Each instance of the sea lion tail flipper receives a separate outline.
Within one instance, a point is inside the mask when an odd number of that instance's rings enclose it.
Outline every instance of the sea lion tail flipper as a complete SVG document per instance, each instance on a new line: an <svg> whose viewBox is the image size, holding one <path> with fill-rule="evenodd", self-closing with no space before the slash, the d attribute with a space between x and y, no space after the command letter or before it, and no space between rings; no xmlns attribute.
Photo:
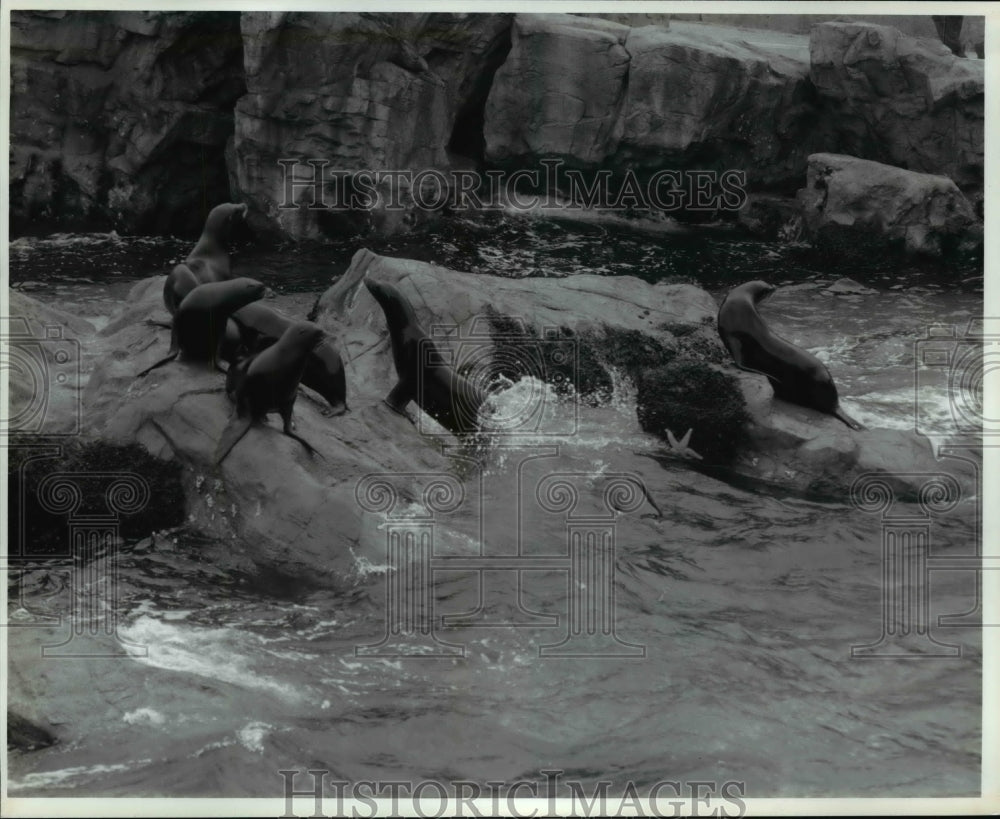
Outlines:
<svg viewBox="0 0 1000 819"><path fill-rule="evenodd" d="M234 414L222 434L214 454L214 461L216 465L220 464L231 450L248 431L252 423L252 419L249 415L241 416Z"/></svg>
<svg viewBox="0 0 1000 819"><path fill-rule="evenodd" d="M146 319L145 324L149 326L153 326L163 328L171 330L174 329L172 323L168 322L159 321L152 319Z"/></svg>
<svg viewBox="0 0 1000 819"><path fill-rule="evenodd" d="M347 413L349 409L345 402L341 401L337 402L330 402L329 406L321 410L321 413L326 417L337 417Z"/></svg>
<svg viewBox="0 0 1000 819"><path fill-rule="evenodd" d="M310 455L319 456L322 460L323 456L316 449L303 438L290 430L286 429L284 433L302 444Z"/></svg>
<svg viewBox="0 0 1000 819"><path fill-rule="evenodd" d="M853 419L845 413L838 407L832 414L844 423L849 427L857 431L866 429L863 425Z"/></svg>
<svg viewBox="0 0 1000 819"><path fill-rule="evenodd" d="M150 372L174 360L177 356L177 352L173 352L164 358L137 374L136 378L145 377Z"/></svg>
<svg viewBox="0 0 1000 819"><path fill-rule="evenodd" d="M135 377L143 377L153 370L158 368L174 360L178 355L180 351L180 346L178 334L176 326L171 326L171 343L168 352L168 356L142 371Z"/></svg>

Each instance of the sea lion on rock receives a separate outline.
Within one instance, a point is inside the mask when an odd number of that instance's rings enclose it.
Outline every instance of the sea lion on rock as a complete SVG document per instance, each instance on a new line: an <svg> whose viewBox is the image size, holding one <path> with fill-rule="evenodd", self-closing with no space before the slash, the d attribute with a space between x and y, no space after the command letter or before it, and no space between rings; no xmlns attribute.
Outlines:
<svg viewBox="0 0 1000 819"><path fill-rule="evenodd" d="M266 289L260 282L247 278L238 278L220 282L211 282L197 286L182 301L173 320L170 349L167 357L159 361L140 373L138 377L144 376L151 371L171 361L180 354L186 360L208 361L218 370L218 360L225 359L227 345L232 344L230 316L233 312L246 305L263 297Z"/></svg>
<svg viewBox="0 0 1000 819"><path fill-rule="evenodd" d="M317 452L307 441L292 432L292 412L298 388L309 353L326 338L321 328L311 322L301 321L290 324L278 341L264 350L233 365L227 374L226 385L227 392L236 404L235 411L221 437L215 452L215 463L220 463L249 429L254 421L263 421L270 412L279 411L283 421L283 432L301 443L311 455Z"/></svg>
<svg viewBox="0 0 1000 819"><path fill-rule="evenodd" d="M383 310L389 331L394 363L399 380L384 400L391 409L404 415L407 404L413 399L428 415L455 434L474 433L478 428L478 411L488 396L479 387L454 371L437 347L420 326L411 304L394 286L365 279L365 285Z"/></svg>
<svg viewBox="0 0 1000 819"><path fill-rule="evenodd" d="M344 414L348 409L346 402L346 379L344 366L336 345L326 336L307 356L305 368L301 380L302 384L320 394L330 405L324 414L330 416ZM252 303L235 312L232 320L238 325L243 345L250 354L260 352L278 341L294 321L261 304Z"/></svg>
<svg viewBox="0 0 1000 819"><path fill-rule="evenodd" d="M234 225L245 219L248 209L246 204L223 203L217 206L210 211L200 238L184 262L175 266L165 281L163 294L165 306L173 316L183 300L198 284L223 281L231 277L230 268L229 243Z"/></svg>
<svg viewBox="0 0 1000 819"><path fill-rule="evenodd" d="M837 391L828 369L818 358L773 333L758 314L756 306L775 291L775 287L763 281L753 281L741 285L730 291L720 307L717 320L720 337L738 367L744 370L765 375L771 384L776 397L832 415L854 430L864 428L840 409Z"/></svg>

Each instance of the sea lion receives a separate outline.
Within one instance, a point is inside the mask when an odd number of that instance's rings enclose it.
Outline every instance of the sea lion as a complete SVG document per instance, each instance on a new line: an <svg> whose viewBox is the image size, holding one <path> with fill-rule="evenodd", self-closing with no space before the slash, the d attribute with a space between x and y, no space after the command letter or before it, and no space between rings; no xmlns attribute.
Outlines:
<svg viewBox="0 0 1000 819"><path fill-rule="evenodd" d="M229 243L234 225L246 218L248 206L244 204L223 203L217 206L210 211L200 238L193 249L183 263L176 265L165 281L163 295L165 305L170 313L174 315L185 296L199 284L223 281L231 277L230 268Z"/></svg>
<svg viewBox="0 0 1000 819"><path fill-rule="evenodd" d="M171 342L168 355L137 375L141 377L173 360L180 353L185 359L210 362L214 368L222 370L218 365L219 358L223 359L230 329L229 317L233 312L251 302L262 298L266 290L265 286L256 280L245 278L238 278L220 282L211 282L197 286L182 301L174 318L171 330Z"/></svg>
<svg viewBox="0 0 1000 819"><path fill-rule="evenodd" d="M320 394L330 406L323 414L329 416L340 415L348 411L346 400L346 379L344 366L336 345L326 336L323 341L309 352L301 380L302 384ZM252 303L233 313L232 320L238 325L243 345L250 354L260 352L278 341L289 327L293 324L292 320L263 305Z"/></svg>
<svg viewBox="0 0 1000 819"><path fill-rule="evenodd" d="M840 409L837 391L828 369L818 358L773 333L758 314L756 306L775 291L775 287L763 281L753 281L738 286L728 293L719 310L717 322L721 339L731 354L737 366L744 370L765 375L771 384L776 397L832 415L854 430L864 428Z"/></svg>
<svg viewBox="0 0 1000 819"><path fill-rule="evenodd" d="M242 360L232 366L227 374L226 390L235 403L235 411L221 437L215 452L215 463L220 463L249 429L254 421L263 421L270 412L279 411L283 421L283 432L301 443L311 455L317 453L310 444L292 431L292 412L299 384L309 353L326 338L321 328L311 322L302 321L291 323L276 343L255 355Z"/></svg>
<svg viewBox="0 0 1000 819"><path fill-rule="evenodd" d="M383 310L389 331L394 363L399 380L384 400L392 410L404 415L407 404L413 399L429 415L444 427L457 434L474 433L477 429L478 412L487 394L447 364L439 349L420 326L411 304L393 285L366 280L365 285Z"/></svg>

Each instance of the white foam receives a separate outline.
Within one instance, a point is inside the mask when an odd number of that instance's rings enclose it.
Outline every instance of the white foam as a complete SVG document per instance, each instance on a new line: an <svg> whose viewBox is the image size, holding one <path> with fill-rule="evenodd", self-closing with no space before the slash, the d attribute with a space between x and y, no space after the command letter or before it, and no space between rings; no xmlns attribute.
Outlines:
<svg viewBox="0 0 1000 819"><path fill-rule="evenodd" d="M273 726L260 722L250 722L236 733L241 745L248 750L255 753L262 754L264 750L263 740L272 732Z"/></svg>
<svg viewBox="0 0 1000 819"><path fill-rule="evenodd" d="M146 707L142 707L123 715L123 721L131 725L141 724L148 725L162 725L165 721L165 717L159 712L154 709Z"/></svg>
<svg viewBox="0 0 1000 819"><path fill-rule="evenodd" d="M136 661L157 668L200 676L241 687L271 691L289 700L299 700L302 696L291 686L255 673L248 665L247 660L251 652L242 653L231 648L235 639L253 639L259 644L263 642L250 633L224 629L201 628L188 625L178 626L145 615L119 628L124 647ZM147 653L143 657L136 647L144 647Z"/></svg>
<svg viewBox="0 0 1000 819"><path fill-rule="evenodd" d="M9 779L7 783L8 791L13 792L22 790L46 788L73 788L79 779L91 779L104 774L124 772L140 767L151 764L152 759L143 759L131 763L103 764L88 766L77 766L51 771L38 772L26 774L22 780Z"/></svg>

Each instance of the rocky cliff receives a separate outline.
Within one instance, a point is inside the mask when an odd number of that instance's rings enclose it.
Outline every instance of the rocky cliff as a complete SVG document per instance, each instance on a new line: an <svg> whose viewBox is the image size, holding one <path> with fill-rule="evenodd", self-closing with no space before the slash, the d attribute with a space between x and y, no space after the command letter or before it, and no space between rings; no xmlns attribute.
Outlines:
<svg viewBox="0 0 1000 819"><path fill-rule="evenodd" d="M195 234L206 211L221 200L247 201L255 229L294 240L338 233L407 231L422 216L414 207L335 210L342 172L475 168L536 168L542 159L559 159L574 167L651 175L659 170L741 170L752 188L792 192L804 183L809 154L833 151L951 178L965 191L982 189L983 62L955 57L937 41L912 37L880 24L828 22L814 27L810 36L677 20L668 27L630 16L625 24L592 16L437 13L157 12L17 12L12 15L11 212L15 233L87 225L137 232Z"/></svg>

